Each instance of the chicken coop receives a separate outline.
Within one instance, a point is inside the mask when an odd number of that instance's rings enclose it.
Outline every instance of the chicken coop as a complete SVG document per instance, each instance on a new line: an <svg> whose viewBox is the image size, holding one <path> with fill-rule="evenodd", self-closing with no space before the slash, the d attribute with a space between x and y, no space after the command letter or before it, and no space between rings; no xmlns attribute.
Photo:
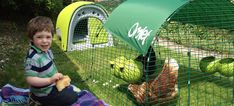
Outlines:
<svg viewBox="0 0 234 106"><path fill-rule="evenodd" d="M110 12L107 21L103 22L102 27L96 26L95 32L97 36L108 33L112 36L113 45L100 48L95 48L87 47L92 45L83 46L88 49L76 50L69 53L75 57L74 59L80 67L79 74L92 92L99 98L103 100L111 106L133 106L144 105L149 106L154 105L171 106L230 106L234 105L234 15L234 0L127 0Z"/></svg>
<svg viewBox="0 0 234 106"><path fill-rule="evenodd" d="M108 32L107 33L103 27L103 23L107 20L108 15L106 10L100 5L97 5L92 2L82 1L80 2L76 2L71 4L67 6L59 13L56 24L56 35L60 38L61 44L60 46L63 51L67 51L80 50L98 47L112 46L113 40L112 42L112 37ZM97 34L95 33L98 32L103 34ZM103 30L98 30L101 29Z"/></svg>

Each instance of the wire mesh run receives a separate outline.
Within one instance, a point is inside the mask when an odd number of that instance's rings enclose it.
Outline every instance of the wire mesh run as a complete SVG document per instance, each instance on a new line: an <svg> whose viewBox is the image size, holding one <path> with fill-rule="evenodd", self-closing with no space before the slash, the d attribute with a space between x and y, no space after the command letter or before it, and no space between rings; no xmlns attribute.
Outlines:
<svg viewBox="0 0 234 106"><path fill-rule="evenodd" d="M84 38L89 38L89 45L83 46L85 49L73 51L69 53L79 65L80 69L78 72L83 79L88 79L84 82L90 87L88 89L92 91L98 98L102 99L107 103L113 106L151 105L175 105L182 106L186 105L199 106L211 106L215 105L224 106L229 106L233 105L234 91L234 35L233 31L234 25L234 5L232 0L194 0L185 6L166 22L155 35L155 38L145 56L141 55L137 50L131 47L126 43L112 35L112 39L107 38L108 33L104 28L102 23L97 19L91 17L80 22L75 29L74 34L74 39L73 43L84 43L88 41ZM113 42L112 46L99 47L95 47L95 45L108 42L110 40L114 41Z"/></svg>

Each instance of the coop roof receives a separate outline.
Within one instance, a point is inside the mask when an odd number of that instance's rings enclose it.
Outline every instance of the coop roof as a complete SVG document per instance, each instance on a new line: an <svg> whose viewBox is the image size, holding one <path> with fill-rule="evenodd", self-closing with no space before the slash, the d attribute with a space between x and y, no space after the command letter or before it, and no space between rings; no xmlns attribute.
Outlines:
<svg viewBox="0 0 234 106"><path fill-rule="evenodd" d="M60 36L63 35L62 38L62 44L65 44L62 46L63 50L66 50L67 48L68 35L69 29L69 25L71 24L72 16L73 16L75 11L80 7L85 5L89 5L94 3L92 2L81 1L79 2L75 2L67 6L59 13L56 24L56 30L60 29L58 30L61 32L56 32L56 34L60 33Z"/></svg>
<svg viewBox="0 0 234 106"><path fill-rule="evenodd" d="M112 13L105 24L104 25L112 34L121 40L122 40L134 48L138 50L141 54L145 55L151 43L162 24L167 20L181 7L187 3L188 3L188 0L127 0L116 8Z"/></svg>

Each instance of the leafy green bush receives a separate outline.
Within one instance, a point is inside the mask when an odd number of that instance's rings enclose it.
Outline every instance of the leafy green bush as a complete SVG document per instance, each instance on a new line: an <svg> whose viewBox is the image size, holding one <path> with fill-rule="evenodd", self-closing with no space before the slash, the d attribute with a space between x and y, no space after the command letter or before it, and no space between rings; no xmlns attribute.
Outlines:
<svg viewBox="0 0 234 106"><path fill-rule="evenodd" d="M57 17L58 13L62 10L63 6L63 0L3 0L5 1L0 1L0 11L3 18L5 18L4 17L8 19L8 18L17 19L17 21L19 17L22 17L23 19L26 17L30 18L35 16L40 15L48 16L52 18L53 18Z"/></svg>

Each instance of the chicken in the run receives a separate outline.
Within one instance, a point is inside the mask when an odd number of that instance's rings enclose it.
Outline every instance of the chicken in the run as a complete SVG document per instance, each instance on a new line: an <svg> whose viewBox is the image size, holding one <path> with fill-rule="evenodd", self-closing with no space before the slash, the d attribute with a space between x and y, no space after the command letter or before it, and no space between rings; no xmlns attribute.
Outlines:
<svg viewBox="0 0 234 106"><path fill-rule="evenodd" d="M146 101L146 96L148 96L149 100L149 101L153 101L162 102L172 99L176 96L178 91L177 82L179 65L175 59L171 59L167 58L166 60L165 58L165 62L162 70L156 78L148 81L149 82L144 82L141 84L140 85L136 84L130 84L128 87L128 88L132 93L138 102L143 103L147 102ZM148 91L149 92L146 92L146 85L147 85Z"/></svg>

